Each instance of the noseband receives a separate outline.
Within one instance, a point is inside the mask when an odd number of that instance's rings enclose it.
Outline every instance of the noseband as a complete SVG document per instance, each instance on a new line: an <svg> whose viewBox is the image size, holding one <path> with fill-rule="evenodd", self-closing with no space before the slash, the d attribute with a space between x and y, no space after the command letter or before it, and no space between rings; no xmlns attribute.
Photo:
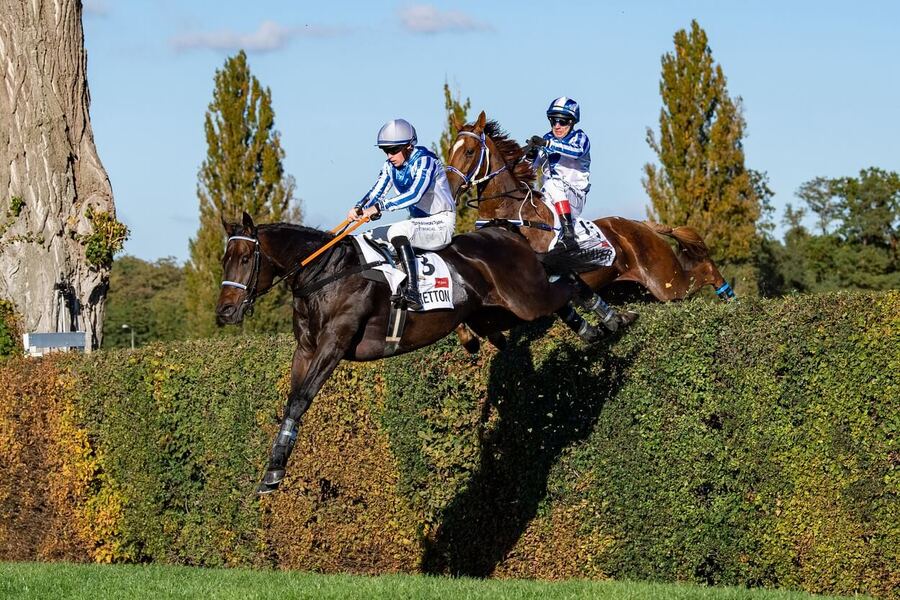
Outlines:
<svg viewBox="0 0 900 600"><path fill-rule="evenodd" d="M451 165L445 167L446 171L457 175L462 178L464 184L460 187L460 191L476 185L476 194L480 196L477 186L490 180L508 168L505 164L499 169L492 172L488 172L490 168L490 150L487 145L484 131L480 135L473 132L463 131L459 131L457 137L466 136L474 138L478 140L481 146L479 158L473 169L466 174ZM484 176L476 178L479 171L481 170L484 165Z"/></svg>
<svg viewBox="0 0 900 600"><path fill-rule="evenodd" d="M221 287L235 287L246 291L246 297L241 304L247 304L246 312L250 315L252 315L254 303L257 297L257 286L260 268L261 252L258 238L246 236L237 235L229 237L226 243L226 248L231 241L236 240L240 240L249 241L254 243L254 256L252 270L247 285L238 282L227 280L222 280Z"/></svg>

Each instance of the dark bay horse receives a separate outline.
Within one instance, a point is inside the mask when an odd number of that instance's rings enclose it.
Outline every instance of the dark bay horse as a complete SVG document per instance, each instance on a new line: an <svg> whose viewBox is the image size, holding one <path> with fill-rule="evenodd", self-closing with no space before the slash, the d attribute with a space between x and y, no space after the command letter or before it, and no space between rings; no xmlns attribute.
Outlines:
<svg viewBox="0 0 900 600"><path fill-rule="evenodd" d="M293 291L293 331L297 344L292 361L290 389L280 430L275 439L266 471L257 491L263 493L274 491L282 481L301 418L318 391L341 360L366 361L384 358L391 300L387 286L359 275L359 258L349 239L342 241L306 267L297 269L298 262L333 238L333 234L310 228L280 223L256 226L245 212L242 224L224 224L229 237L223 261L225 278L215 311L219 325L240 323L258 295L267 292L282 277ZM449 265L455 286L461 291L453 309L408 313L406 327L394 354L404 353L435 342L466 321L481 335L489 335L555 312L565 307L577 292L576 284L565 278L550 284L544 269L524 237L503 228L493 227L455 237L452 244L438 253ZM312 293L310 285L328 280L327 284Z"/></svg>
<svg viewBox="0 0 900 600"><path fill-rule="evenodd" d="M454 198L464 191L471 190L474 194L480 220L498 219L524 222L521 231L536 252L545 253L556 234L552 229L554 221L552 211L541 199L539 192L532 190L535 175L529 163L525 162L523 149L503 132L495 121L488 121L483 110L473 125L454 124L459 132L450 152L448 164L448 177ZM670 227L656 223L635 221L618 217L608 217L594 220L616 250L615 260L610 266L595 268L579 274L594 292L618 282L634 282L646 289L657 301L667 302L687 298L706 285L712 285L721 298L728 300L734 297L733 292L712 260L708 249L700 235L690 227ZM471 347L471 338L461 328L458 332L466 347ZM662 236L670 237L678 244L676 252Z"/></svg>

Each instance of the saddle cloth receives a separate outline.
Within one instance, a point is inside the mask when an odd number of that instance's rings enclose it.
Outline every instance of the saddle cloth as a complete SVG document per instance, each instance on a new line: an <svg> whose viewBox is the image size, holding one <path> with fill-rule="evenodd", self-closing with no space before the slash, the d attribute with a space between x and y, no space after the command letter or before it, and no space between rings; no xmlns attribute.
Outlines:
<svg viewBox="0 0 900 600"><path fill-rule="evenodd" d="M600 228L594 222L578 217L574 224L575 236L582 256L590 257L589 263L598 267L610 266L614 262L616 255L615 249ZM551 241L548 251L552 249L561 235L561 231L558 217L554 214L557 234Z"/></svg>
<svg viewBox="0 0 900 600"><path fill-rule="evenodd" d="M423 306L422 312L440 309L453 309L454 283L449 268L443 258L432 252L417 253L418 269L418 287ZM363 264L382 261L370 269L380 273L383 281L388 285L392 294L397 294L400 286L407 276L406 272L395 265L395 260L391 253L392 248L373 239L366 234L352 236Z"/></svg>

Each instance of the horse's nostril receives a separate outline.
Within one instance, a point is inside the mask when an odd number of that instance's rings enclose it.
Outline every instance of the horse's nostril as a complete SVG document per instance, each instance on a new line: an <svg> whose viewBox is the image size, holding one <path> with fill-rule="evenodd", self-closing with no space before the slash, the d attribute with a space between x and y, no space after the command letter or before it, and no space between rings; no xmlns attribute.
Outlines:
<svg viewBox="0 0 900 600"><path fill-rule="evenodd" d="M231 304L220 306L217 311L217 315L224 317L227 317L233 314L235 310L235 305Z"/></svg>

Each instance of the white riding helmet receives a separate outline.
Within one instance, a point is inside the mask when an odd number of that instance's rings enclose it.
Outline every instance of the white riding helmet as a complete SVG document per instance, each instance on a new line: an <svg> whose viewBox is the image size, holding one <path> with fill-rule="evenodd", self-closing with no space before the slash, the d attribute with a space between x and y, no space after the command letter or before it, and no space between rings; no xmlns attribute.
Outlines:
<svg viewBox="0 0 900 600"><path fill-rule="evenodd" d="M417 139L416 129L407 121L403 119L395 119L388 122L382 126L378 133L376 146L381 147L387 147L408 144L416 145Z"/></svg>

